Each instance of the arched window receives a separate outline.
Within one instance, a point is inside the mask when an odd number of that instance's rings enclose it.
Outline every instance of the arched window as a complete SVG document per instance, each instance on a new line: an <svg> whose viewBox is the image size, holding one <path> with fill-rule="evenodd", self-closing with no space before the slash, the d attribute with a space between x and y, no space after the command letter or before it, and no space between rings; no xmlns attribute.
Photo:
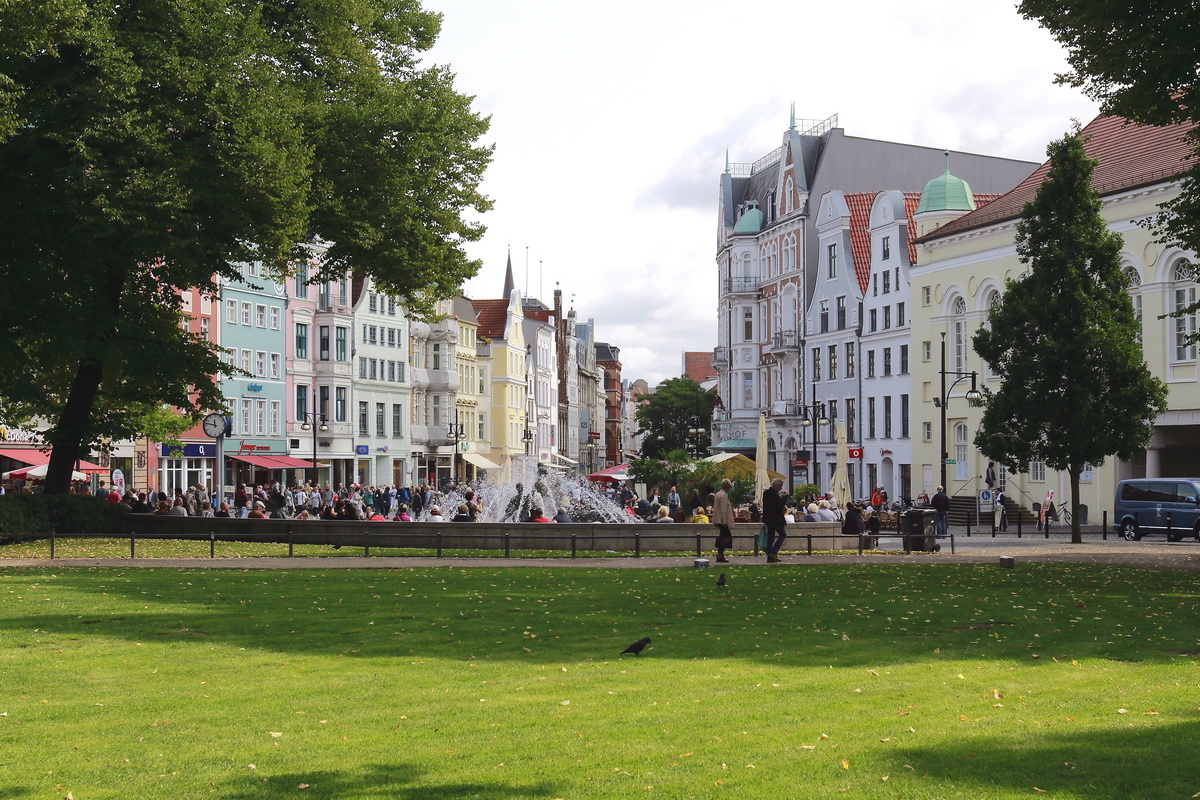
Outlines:
<svg viewBox="0 0 1200 800"><path fill-rule="evenodd" d="M999 290L993 289L987 295L985 305L989 311L996 309L1001 305L1001 296ZM984 369L985 379L995 379L997 375L992 365L985 362ZM984 324L990 331L990 321L985 320Z"/></svg>
<svg viewBox="0 0 1200 800"><path fill-rule="evenodd" d="M1173 341L1175 352L1175 362L1196 361L1196 347L1193 341L1196 333L1196 286L1191 266L1186 260L1181 258L1175 262L1172 274L1173 290L1173 315L1170 322L1174 327Z"/></svg>
<svg viewBox="0 0 1200 800"><path fill-rule="evenodd" d="M1137 340L1140 345L1142 342L1142 323L1143 315L1142 310L1141 279L1140 274L1135 267L1131 266L1125 268L1124 272L1129 282L1129 287L1133 308L1134 316L1137 328Z"/></svg>
<svg viewBox="0 0 1200 800"><path fill-rule="evenodd" d="M952 362L954 371L965 371L966 367L966 304L965 299L960 296L955 298L952 307L952 314L954 318L952 322Z"/></svg>
<svg viewBox="0 0 1200 800"><path fill-rule="evenodd" d="M744 253L742 260L742 277L745 278L750 279L754 278L752 257L750 253Z"/></svg>
<svg viewBox="0 0 1200 800"><path fill-rule="evenodd" d="M969 472L968 457L968 440L967 425L964 423L956 423L954 427L954 439L956 466L956 478L960 480L965 480L968 476Z"/></svg>
<svg viewBox="0 0 1200 800"><path fill-rule="evenodd" d="M790 175L787 179L785 186L785 198L784 202L785 208L785 213L791 213L794 209L794 183L792 178Z"/></svg>
<svg viewBox="0 0 1200 800"><path fill-rule="evenodd" d="M785 273L796 270L796 239L794 235L790 235L784 239L783 252L783 270Z"/></svg>

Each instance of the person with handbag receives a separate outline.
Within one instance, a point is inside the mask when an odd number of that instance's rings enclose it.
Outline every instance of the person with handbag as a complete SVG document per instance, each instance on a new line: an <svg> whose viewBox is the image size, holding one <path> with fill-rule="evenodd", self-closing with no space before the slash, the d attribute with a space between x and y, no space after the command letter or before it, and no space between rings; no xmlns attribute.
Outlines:
<svg viewBox="0 0 1200 800"><path fill-rule="evenodd" d="M732 482L726 478L721 483L721 487L714 498L711 521L719 530L716 538L717 562L728 562L724 551L733 547L732 527L734 523L734 515L728 492L732 489Z"/></svg>
<svg viewBox="0 0 1200 800"><path fill-rule="evenodd" d="M765 551L767 556L767 563L780 563L778 555L784 541L787 537L786 531L785 512L785 502L782 490L783 480L778 478L773 480L770 487L764 491L762 499L762 517L767 539Z"/></svg>

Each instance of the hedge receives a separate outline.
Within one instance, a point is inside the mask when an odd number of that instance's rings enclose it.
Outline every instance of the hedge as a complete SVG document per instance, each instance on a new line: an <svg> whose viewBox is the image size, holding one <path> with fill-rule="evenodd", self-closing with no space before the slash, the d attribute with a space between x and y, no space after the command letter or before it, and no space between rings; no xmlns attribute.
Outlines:
<svg viewBox="0 0 1200 800"><path fill-rule="evenodd" d="M18 494L10 493L0 497L0 543L28 540L48 537L52 531L59 533L91 533L119 535L121 517L130 511L125 504L110 504L93 496L83 495L70 495Z"/></svg>

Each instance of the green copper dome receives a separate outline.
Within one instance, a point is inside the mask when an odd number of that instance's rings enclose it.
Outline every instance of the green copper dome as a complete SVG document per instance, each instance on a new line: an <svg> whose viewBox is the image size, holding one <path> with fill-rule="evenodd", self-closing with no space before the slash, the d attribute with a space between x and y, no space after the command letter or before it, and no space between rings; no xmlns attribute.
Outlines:
<svg viewBox="0 0 1200 800"><path fill-rule="evenodd" d="M945 172L927 183L922 191L916 214L931 211L973 211L976 207L971 188L967 182L951 174L949 168L949 155L948 150L946 154L947 164Z"/></svg>
<svg viewBox="0 0 1200 800"><path fill-rule="evenodd" d="M750 201L749 206L738 219L733 230L733 234L742 234L757 233L762 230L763 214L757 207L757 201Z"/></svg>

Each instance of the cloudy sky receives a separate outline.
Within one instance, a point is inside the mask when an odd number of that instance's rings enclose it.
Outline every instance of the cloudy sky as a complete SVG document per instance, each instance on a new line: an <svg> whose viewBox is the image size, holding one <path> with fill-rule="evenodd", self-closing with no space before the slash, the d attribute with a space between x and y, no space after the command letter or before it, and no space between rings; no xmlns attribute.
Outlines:
<svg viewBox="0 0 1200 800"><path fill-rule="evenodd" d="M680 374L683 350L709 350L716 345L716 199L727 150L732 162L752 162L780 145L793 101L799 120L822 120L836 114L846 134L1041 162L1048 142L1066 132L1074 117L1086 124L1097 107L1075 90L1054 85L1053 76L1066 68L1062 50L1044 30L1017 15L1013 0L844 0L832 3L761 0L752 4L698 0L613 0L600 4L541 0L424 0L425 7L444 14L442 35L426 61L452 67L459 92L475 96L474 109L492 118L487 140L496 151L482 188L496 205L484 218L489 232L468 251L484 265L465 290L471 298L500 297L510 247L517 287L550 303L556 285L581 319L596 319L598 338L620 348L625 378L657 382Z"/></svg>

